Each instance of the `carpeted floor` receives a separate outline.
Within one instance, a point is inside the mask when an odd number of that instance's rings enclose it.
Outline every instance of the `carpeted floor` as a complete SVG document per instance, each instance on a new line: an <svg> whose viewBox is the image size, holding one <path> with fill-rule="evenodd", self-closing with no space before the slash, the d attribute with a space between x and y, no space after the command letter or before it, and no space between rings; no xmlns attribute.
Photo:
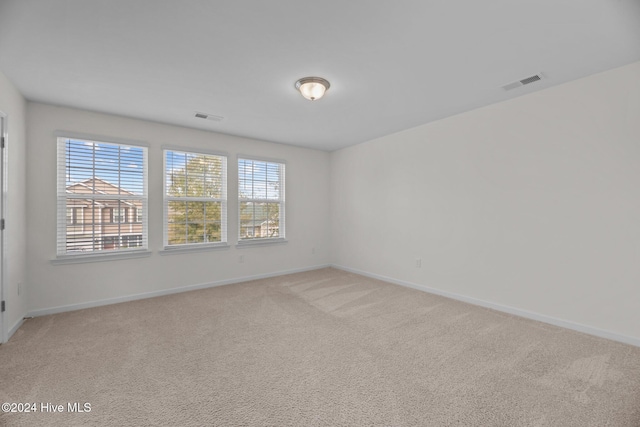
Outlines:
<svg viewBox="0 0 640 427"><path fill-rule="evenodd" d="M9 342L0 347L0 402L36 402L38 413L0 413L0 426L542 426L640 426L640 348L598 338L474 306L333 269L314 271L31 319L25 323ZM67 402L90 403L91 412L67 414ZM40 403L64 404L64 413L41 413Z"/></svg>

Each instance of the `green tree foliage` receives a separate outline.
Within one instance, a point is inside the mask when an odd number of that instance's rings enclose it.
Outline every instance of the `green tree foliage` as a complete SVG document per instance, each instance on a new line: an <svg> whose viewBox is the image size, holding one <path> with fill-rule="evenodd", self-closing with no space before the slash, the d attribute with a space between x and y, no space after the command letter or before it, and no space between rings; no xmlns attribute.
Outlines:
<svg viewBox="0 0 640 427"><path fill-rule="evenodd" d="M168 238L169 244L177 244L215 242L221 241L221 220L222 202L215 199L221 199L223 193L222 182L222 161L219 157L211 156L185 154L183 158L187 161L182 168L170 170L167 179L168 210L169 228ZM205 201L201 199L214 199L211 201Z"/></svg>

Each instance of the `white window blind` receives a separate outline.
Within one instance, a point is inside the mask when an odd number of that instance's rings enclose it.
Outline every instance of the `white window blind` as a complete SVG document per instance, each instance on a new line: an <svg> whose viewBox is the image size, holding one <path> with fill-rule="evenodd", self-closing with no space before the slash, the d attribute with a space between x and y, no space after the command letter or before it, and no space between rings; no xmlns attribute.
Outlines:
<svg viewBox="0 0 640 427"><path fill-rule="evenodd" d="M226 156L182 151L164 150L165 167L164 224L165 249L189 246L212 245L227 242L227 160Z"/></svg>
<svg viewBox="0 0 640 427"><path fill-rule="evenodd" d="M57 232L57 255L76 255L135 249L146 249L148 245L147 228L147 147L64 137L58 137ZM127 211L137 211L135 221L126 221Z"/></svg>
<svg viewBox="0 0 640 427"><path fill-rule="evenodd" d="M239 158L238 163L239 197L239 241L255 241L261 239L285 239L285 163Z"/></svg>

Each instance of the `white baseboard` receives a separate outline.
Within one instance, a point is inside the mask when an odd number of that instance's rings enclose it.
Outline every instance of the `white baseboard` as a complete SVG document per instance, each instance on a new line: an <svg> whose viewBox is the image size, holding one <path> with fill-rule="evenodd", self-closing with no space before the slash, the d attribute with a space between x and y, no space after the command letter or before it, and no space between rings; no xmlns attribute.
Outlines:
<svg viewBox="0 0 640 427"><path fill-rule="evenodd" d="M525 310L503 305L441 290L427 286L388 277L372 273L339 265L332 264L331 267L345 271L380 280L445 297L511 314L588 334L640 347L640 339L619 334L609 331L553 317Z"/></svg>
<svg viewBox="0 0 640 427"><path fill-rule="evenodd" d="M593 327L533 312L462 295L414 283L343 266L335 264L326 264L302 268L242 277L150 292L81 303L36 310L29 312L28 316L35 317L119 303L196 290L290 274L330 267L426 292L483 307L488 308L526 318L596 336L640 347L640 339ZM14 334L23 323L25 319L20 319L8 332L7 341Z"/></svg>
<svg viewBox="0 0 640 427"><path fill-rule="evenodd" d="M278 276L320 269L331 266L327 264L302 268L242 277L180 287L148 292L120 297L111 298L81 303L54 307L36 310L29 312L28 316L35 317L89 308L143 299L196 290L226 285Z"/></svg>
<svg viewBox="0 0 640 427"><path fill-rule="evenodd" d="M25 320L23 315L10 329L9 329L7 337L7 341L9 341L16 331L21 327Z"/></svg>

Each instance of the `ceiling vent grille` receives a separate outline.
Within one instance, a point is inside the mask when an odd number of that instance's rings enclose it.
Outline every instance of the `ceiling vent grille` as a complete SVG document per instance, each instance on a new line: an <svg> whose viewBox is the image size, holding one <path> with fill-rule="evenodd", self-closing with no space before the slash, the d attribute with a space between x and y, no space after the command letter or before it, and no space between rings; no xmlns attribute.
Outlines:
<svg viewBox="0 0 640 427"><path fill-rule="evenodd" d="M540 73L535 75L534 75L506 85L502 87L505 90L510 90L539 81L543 79L543 75Z"/></svg>
<svg viewBox="0 0 640 427"><path fill-rule="evenodd" d="M197 112L195 114L196 119L197 118L204 119L216 122L221 122L224 118L223 116L219 116L205 113Z"/></svg>

